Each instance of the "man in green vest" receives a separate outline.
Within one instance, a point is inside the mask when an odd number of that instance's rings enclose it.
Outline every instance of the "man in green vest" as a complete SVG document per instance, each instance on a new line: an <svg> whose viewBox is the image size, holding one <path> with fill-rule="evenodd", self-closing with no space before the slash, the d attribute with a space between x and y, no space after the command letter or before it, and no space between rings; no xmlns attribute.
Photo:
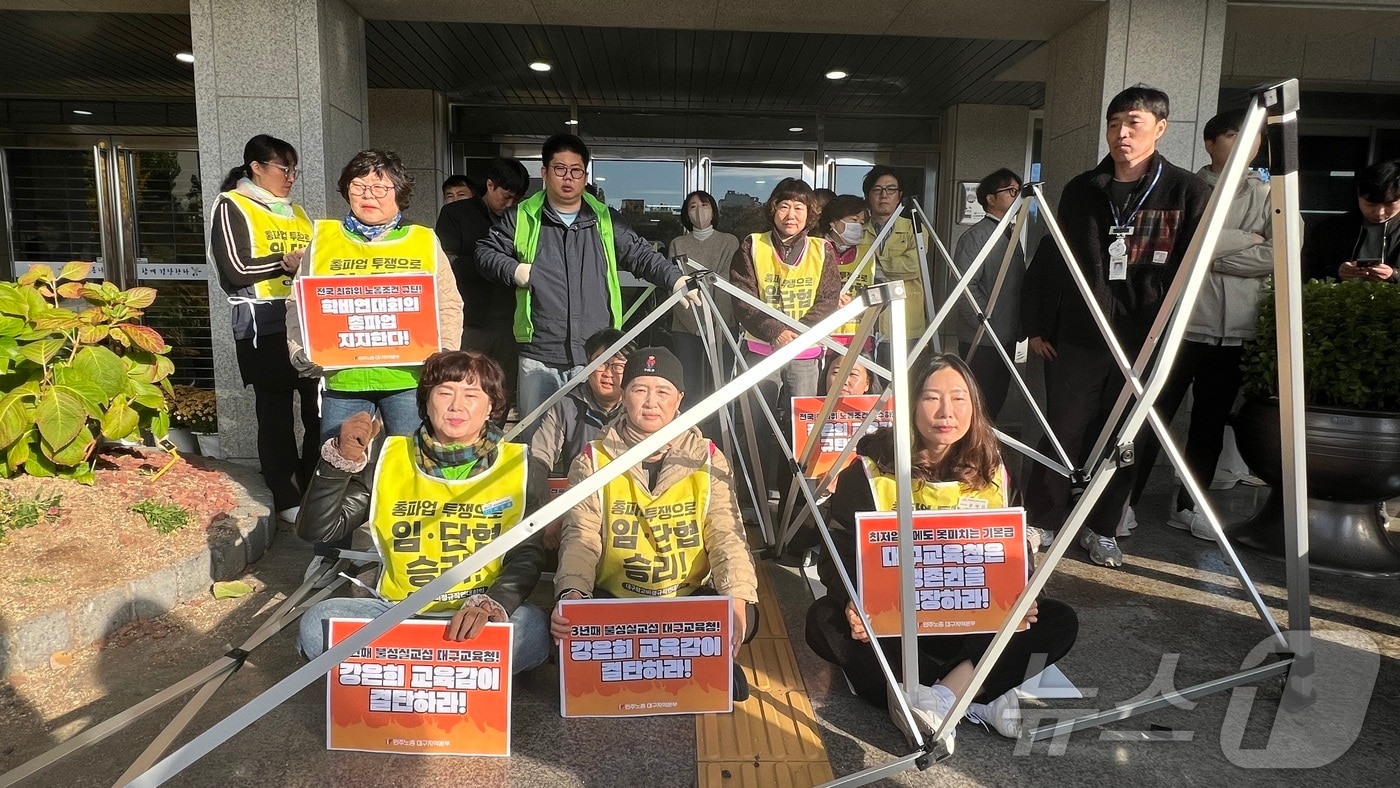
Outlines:
<svg viewBox="0 0 1400 788"><path fill-rule="evenodd" d="M517 286L514 334L519 345L518 410L524 418L587 363L586 339L607 326L621 327L623 309L618 273L622 269L667 291L685 287L681 271L629 227L619 213L585 193L590 157L586 145L573 134L556 134L543 143L541 176L545 187L506 215L477 246L477 267L484 278ZM527 443L535 425L529 425L523 436Z"/></svg>

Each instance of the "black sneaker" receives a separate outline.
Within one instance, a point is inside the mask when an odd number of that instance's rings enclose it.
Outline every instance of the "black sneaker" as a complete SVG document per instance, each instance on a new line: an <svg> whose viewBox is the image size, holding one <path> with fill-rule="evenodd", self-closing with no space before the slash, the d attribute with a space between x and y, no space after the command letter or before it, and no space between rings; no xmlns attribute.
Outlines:
<svg viewBox="0 0 1400 788"><path fill-rule="evenodd" d="M749 687L746 676L742 666L738 662L733 662L733 682L732 697L735 702L743 702L747 700L749 696Z"/></svg>

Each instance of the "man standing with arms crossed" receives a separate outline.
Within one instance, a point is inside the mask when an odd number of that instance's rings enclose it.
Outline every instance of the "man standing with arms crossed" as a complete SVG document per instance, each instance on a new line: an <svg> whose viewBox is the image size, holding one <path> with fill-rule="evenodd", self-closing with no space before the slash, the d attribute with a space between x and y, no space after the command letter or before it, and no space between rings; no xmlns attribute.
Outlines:
<svg viewBox="0 0 1400 788"><path fill-rule="evenodd" d="M1067 183L1055 213L1074 257L1131 364L1146 340L1209 199L1210 188L1194 174L1170 163L1155 148L1166 129L1170 101L1163 91L1140 84L1115 95L1106 112L1109 155L1096 167ZM1022 299L1022 322L1032 350L1047 361L1047 420L1072 460L1081 467L1094 465L1087 455L1102 431L1125 381L1068 271L1059 249L1049 236L1040 245L1027 272ZM1125 520L1134 473L1127 468L1116 474L1088 518L1081 543L1095 564L1120 567L1124 559L1116 541L1119 523ZM1071 505L1067 480L1049 478L1039 465L1031 474L1026 500L1032 525L1048 530L1058 529Z"/></svg>

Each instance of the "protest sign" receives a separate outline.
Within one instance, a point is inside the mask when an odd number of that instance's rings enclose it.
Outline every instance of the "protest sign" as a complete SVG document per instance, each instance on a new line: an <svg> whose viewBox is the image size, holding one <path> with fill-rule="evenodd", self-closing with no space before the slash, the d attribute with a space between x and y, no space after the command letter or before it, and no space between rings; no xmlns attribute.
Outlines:
<svg viewBox="0 0 1400 788"><path fill-rule="evenodd" d="M571 635L561 642L561 715L565 717L615 717L722 712L732 710L732 661L730 647L732 599L720 596L695 596L672 599L612 599L564 600L560 611L569 621Z"/></svg>
<svg viewBox="0 0 1400 788"><path fill-rule="evenodd" d="M568 478L554 478L552 477L548 479L549 499L556 498L568 489L570 485Z"/></svg>
<svg viewBox="0 0 1400 788"><path fill-rule="evenodd" d="M429 273L331 276L304 276L294 280L303 343L310 361L325 369L417 365L438 350L440 343L435 277Z"/></svg>
<svg viewBox="0 0 1400 788"><path fill-rule="evenodd" d="M919 635L965 634L997 631L1027 583L1027 568L1024 510L1017 508L998 509L954 509L914 512L914 585L918 607L917 620ZM893 512L862 513L857 516L858 561L857 578L861 599L877 637L901 634L901 595L897 514Z"/></svg>
<svg viewBox="0 0 1400 788"><path fill-rule="evenodd" d="M821 432L819 451L804 472L808 478L821 478L833 466L837 457L851 440L858 441L861 436L855 434L860 425L879 399L878 395L843 395L838 398L835 408ZM791 399L795 455L800 461L811 440L816 418L820 413L825 398L820 396L802 396ZM880 411L871 427L871 431L879 427L890 426L893 422L893 397Z"/></svg>
<svg viewBox="0 0 1400 788"><path fill-rule="evenodd" d="M511 623L488 623L477 638L459 643L443 639L448 620L411 619L403 622L344 661L327 675L327 749L413 754L504 756L510 755L511 705ZM334 646L367 623L365 619L330 619L328 644Z"/></svg>

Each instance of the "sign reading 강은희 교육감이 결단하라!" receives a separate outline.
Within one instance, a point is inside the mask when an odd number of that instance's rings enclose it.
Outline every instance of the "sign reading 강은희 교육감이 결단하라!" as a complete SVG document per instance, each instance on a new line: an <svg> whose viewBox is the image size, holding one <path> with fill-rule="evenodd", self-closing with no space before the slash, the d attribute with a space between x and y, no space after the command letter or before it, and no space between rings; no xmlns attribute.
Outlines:
<svg viewBox="0 0 1400 788"><path fill-rule="evenodd" d="M724 596L694 596L671 599L597 599L561 601L561 612L569 621L571 635L560 643L561 713L562 717L615 717L724 712L732 710L732 666L730 645L732 599Z"/></svg>
<svg viewBox="0 0 1400 788"><path fill-rule="evenodd" d="M917 620L919 635L942 635L996 632L1027 582L1027 556L1024 538L1025 517L1023 508L926 510L914 512L914 593L918 605ZM857 515L858 560L856 585L876 636L898 636L901 632L901 594L897 513L879 512Z"/></svg>
<svg viewBox="0 0 1400 788"><path fill-rule="evenodd" d="M303 343L310 361L325 369L364 367L404 366L419 364L440 348L436 278L428 273L353 276L298 277L294 282Z"/></svg>
<svg viewBox="0 0 1400 788"><path fill-rule="evenodd" d="M403 622L335 667L327 676L327 749L429 755L509 756L511 723L511 624L488 623L478 637L468 641L448 641L443 637L449 618L435 620L413 619ZM332 647L369 622L363 619L330 619L328 642Z"/></svg>
<svg viewBox="0 0 1400 788"><path fill-rule="evenodd" d="M880 395L843 395L838 398L836 405L821 432L821 442L817 453L805 473L810 479L824 476L850 441L858 441L861 436L854 434L869 412L876 404ZM800 461L810 442L816 418L820 414L825 398L820 396L792 397L791 405L794 430L794 454ZM871 429L893 425L892 397L875 417Z"/></svg>

